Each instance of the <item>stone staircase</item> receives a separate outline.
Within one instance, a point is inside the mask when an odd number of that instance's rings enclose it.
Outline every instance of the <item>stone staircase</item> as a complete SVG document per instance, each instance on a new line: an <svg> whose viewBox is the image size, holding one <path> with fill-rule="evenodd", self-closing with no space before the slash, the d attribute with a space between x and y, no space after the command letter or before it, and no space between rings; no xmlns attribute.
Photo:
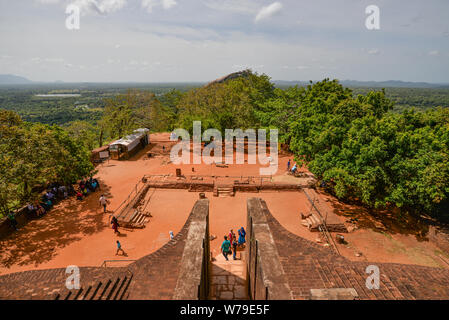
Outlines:
<svg viewBox="0 0 449 320"><path fill-rule="evenodd" d="M133 228L144 228L150 217L146 214L141 213L139 210L135 210L128 220L119 220L119 223L121 226Z"/></svg>
<svg viewBox="0 0 449 320"><path fill-rule="evenodd" d="M133 191L129 196L126 204L116 216L121 227L132 228L144 228L146 223L149 221L150 213L145 211L146 206L149 200L148 198L152 195L148 192L150 188L148 186L144 186L140 191ZM133 197L131 195L135 193L137 194Z"/></svg>
<svg viewBox="0 0 449 320"><path fill-rule="evenodd" d="M319 227L323 224L320 217L315 214L312 214L302 220L301 224L306 227L311 231L319 231Z"/></svg>
<svg viewBox="0 0 449 320"><path fill-rule="evenodd" d="M98 281L88 285L87 287L82 287L79 289L74 289L70 290L66 289L61 293L57 293L54 299L57 300L126 300L129 294L128 289L133 277L132 273L128 271L126 274L118 276L112 279L107 280L106 282Z"/></svg>
<svg viewBox="0 0 449 320"><path fill-rule="evenodd" d="M213 195L216 197L231 197L235 196L234 186L232 185L214 185Z"/></svg>
<svg viewBox="0 0 449 320"><path fill-rule="evenodd" d="M209 300L249 300L248 291L246 269L246 264L244 259L233 260L232 255L228 257L230 261L226 261L222 254L219 254L212 263L211 270L211 278ZM237 254L238 257L243 255Z"/></svg>

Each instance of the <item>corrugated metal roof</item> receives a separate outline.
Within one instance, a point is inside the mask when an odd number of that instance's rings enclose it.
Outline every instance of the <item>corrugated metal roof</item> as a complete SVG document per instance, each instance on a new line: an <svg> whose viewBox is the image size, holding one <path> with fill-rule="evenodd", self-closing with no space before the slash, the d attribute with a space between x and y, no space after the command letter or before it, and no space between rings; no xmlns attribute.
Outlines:
<svg viewBox="0 0 449 320"><path fill-rule="evenodd" d="M149 129L145 128L140 128L136 130L134 130L134 133L129 135L125 137L110 143L110 146L115 145L121 145L125 146L136 145L133 143L137 140L138 140L144 136L149 132Z"/></svg>

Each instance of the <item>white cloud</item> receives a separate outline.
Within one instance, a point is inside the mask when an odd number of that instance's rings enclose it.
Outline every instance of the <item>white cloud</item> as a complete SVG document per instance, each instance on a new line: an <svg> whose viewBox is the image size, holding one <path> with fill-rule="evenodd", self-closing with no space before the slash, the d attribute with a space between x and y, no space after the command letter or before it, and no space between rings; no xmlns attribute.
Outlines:
<svg viewBox="0 0 449 320"><path fill-rule="evenodd" d="M263 7L261 9L256 16L255 21L256 22L270 17L274 15L280 11L282 9L283 5L279 2L275 2L271 4L271 5Z"/></svg>
<svg viewBox="0 0 449 320"><path fill-rule="evenodd" d="M437 50L432 51L428 52L428 55L431 56L439 56L440 54L441 53Z"/></svg>
<svg viewBox="0 0 449 320"><path fill-rule="evenodd" d="M142 7L147 9L146 10L150 13L151 13L154 7L161 6L166 10L168 10L177 5L177 2L174 0L142 0Z"/></svg>
<svg viewBox="0 0 449 320"><path fill-rule="evenodd" d="M208 8L222 12L225 11L229 12L238 13L254 14L258 9L257 5L253 1L247 0L225 0L227 1L219 0L203 0L203 4Z"/></svg>
<svg viewBox="0 0 449 320"><path fill-rule="evenodd" d="M255 70L262 69L266 66L262 64L261 65L243 64L242 65L238 64L234 64L232 67L233 70L243 70L250 69Z"/></svg>
<svg viewBox="0 0 449 320"><path fill-rule="evenodd" d="M376 48L372 49L371 49L367 51L368 54L373 55L378 55L380 54L380 50Z"/></svg>
<svg viewBox="0 0 449 320"><path fill-rule="evenodd" d="M35 0L36 2L44 4L54 4L59 3L59 0Z"/></svg>
<svg viewBox="0 0 449 320"><path fill-rule="evenodd" d="M178 3L174 0L163 0L162 3L163 8L167 10L175 6Z"/></svg>
<svg viewBox="0 0 449 320"><path fill-rule="evenodd" d="M81 12L84 14L90 14L95 13L105 15L119 10L123 8L127 4L127 0L74 0L71 4L79 7Z"/></svg>

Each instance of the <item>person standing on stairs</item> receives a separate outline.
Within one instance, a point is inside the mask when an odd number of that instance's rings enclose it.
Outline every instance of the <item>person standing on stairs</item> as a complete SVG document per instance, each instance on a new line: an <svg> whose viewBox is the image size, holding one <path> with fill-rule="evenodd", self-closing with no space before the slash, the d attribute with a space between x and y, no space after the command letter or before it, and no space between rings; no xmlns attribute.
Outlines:
<svg viewBox="0 0 449 320"><path fill-rule="evenodd" d="M232 249L233 246L233 240L235 237L235 235L232 228L229 233L228 238L230 242L231 246Z"/></svg>
<svg viewBox="0 0 449 320"><path fill-rule="evenodd" d="M231 244L227 237L228 236L224 236L224 240L221 246L221 250L223 255L228 262L228 258L227 256L230 252Z"/></svg>
<svg viewBox="0 0 449 320"><path fill-rule="evenodd" d="M243 225L238 231L239 236L238 243L240 247L244 247L244 245L246 241L245 236L246 238L246 232L244 228L243 229Z"/></svg>
<svg viewBox="0 0 449 320"><path fill-rule="evenodd" d="M233 260L236 260L236 255L238 242L237 241L235 234L233 234L232 244L233 250Z"/></svg>

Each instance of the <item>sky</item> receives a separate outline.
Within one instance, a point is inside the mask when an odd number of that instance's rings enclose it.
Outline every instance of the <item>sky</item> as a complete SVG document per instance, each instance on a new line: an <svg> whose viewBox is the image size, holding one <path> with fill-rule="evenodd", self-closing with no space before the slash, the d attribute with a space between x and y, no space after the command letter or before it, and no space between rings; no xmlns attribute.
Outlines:
<svg viewBox="0 0 449 320"><path fill-rule="evenodd" d="M15 74L35 81L96 82L197 82L210 81L232 72L248 68L259 73L265 73L274 80L320 80L327 78L345 80L377 81L392 80L439 83L449 83L449 1L441 0L197 0L0 0L0 74ZM80 9L79 29L67 29L66 20L74 21L66 11L69 5ZM366 13L366 8L371 5L379 7L379 29L367 29L366 20L370 21L372 11Z"/></svg>

